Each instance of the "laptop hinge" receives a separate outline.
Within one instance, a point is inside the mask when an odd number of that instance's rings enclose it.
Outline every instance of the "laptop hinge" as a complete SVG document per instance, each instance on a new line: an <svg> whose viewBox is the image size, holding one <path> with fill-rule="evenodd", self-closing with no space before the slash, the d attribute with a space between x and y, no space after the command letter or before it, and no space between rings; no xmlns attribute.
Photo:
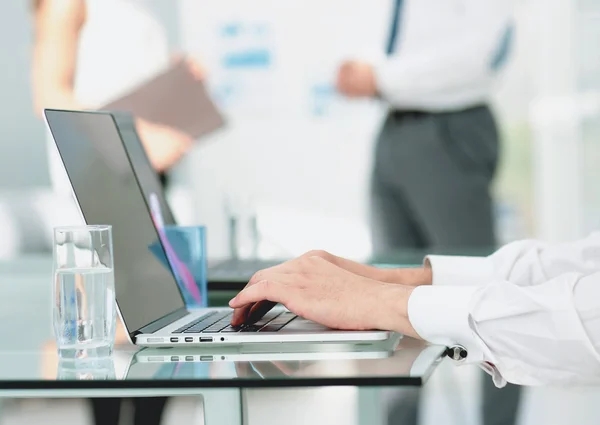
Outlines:
<svg viewBox="0 0 600 425"><path fill-rule="evenodd" d="M176 310L169 314L147 325L132 333L132 338L140 334L150 334L155 332L167 326L185 316L189 314L189 312L184 306L180 309Z"/></svg>

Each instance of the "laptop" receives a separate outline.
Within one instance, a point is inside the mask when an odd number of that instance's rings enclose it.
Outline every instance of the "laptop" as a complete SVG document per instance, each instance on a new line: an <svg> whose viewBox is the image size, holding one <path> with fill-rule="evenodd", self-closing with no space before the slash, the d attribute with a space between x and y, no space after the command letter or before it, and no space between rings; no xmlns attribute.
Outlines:
<svg viewBox="0 0 600 425"><path fill-rule="evenodd" d="M279 305L254 324L235 327L230 326L232 310L228 308L187 309L170 261L162 262L167 256L151 210L152 200L144 195L125 149L113 115L109 112L72 111L48 109L43 113L69 178L81 215L87 224L108 224L113 226L113 244L115 259L115 288L118 311L132 343L142 346L154 346L158 347L218 344L301 342L369 342L389 339L393 333L386 331L342 331L329 328L297 316ZM155 255L157 246L162 255Z"/></svg>

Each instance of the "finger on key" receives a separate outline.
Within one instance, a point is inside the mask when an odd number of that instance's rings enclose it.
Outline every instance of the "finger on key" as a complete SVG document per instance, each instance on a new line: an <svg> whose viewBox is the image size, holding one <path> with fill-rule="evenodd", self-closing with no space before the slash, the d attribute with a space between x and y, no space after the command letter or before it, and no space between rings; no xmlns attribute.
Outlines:
<svg viewBox="0 0 600 425"><path fill-rule="evenodd" d="M253 324L259 320L274 307L275 307L277 303L269 301L262 301L252 305L250 311L247 316L245 323L248 324Z"/></svg>
<svg viewBox="0 0 600 425"><path fill-rule="evenodd" d="M245 323L250 312L254 304L244 305L243 307L234 309L231 322L232 326L237 326L241 325Z"/></svg>

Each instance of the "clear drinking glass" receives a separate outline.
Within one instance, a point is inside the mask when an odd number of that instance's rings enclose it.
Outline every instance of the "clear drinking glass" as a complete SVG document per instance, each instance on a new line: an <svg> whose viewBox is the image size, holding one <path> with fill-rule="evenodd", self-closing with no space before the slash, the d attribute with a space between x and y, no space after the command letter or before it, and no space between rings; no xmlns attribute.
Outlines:
<svg viewBox="0 0 600 425"><path fill-rule="evenodd" d="M230 258L253 259L258 258L258 249L260 240L257 222L257 217L255 205L252 196L245 196L241 202L233 196L226 199L225 206L226 217L228 221Z"/></svg>
<svg viewBox="0 0 600 425"><path fill-rule="evenodd" d="M89 226L55 228L53 254L54 258L53 307L53 324L59 356L64 359L78 359L110 356L114 345L116 322L116 307L114 283L112 228L107 225L93 225Z"/></svg>

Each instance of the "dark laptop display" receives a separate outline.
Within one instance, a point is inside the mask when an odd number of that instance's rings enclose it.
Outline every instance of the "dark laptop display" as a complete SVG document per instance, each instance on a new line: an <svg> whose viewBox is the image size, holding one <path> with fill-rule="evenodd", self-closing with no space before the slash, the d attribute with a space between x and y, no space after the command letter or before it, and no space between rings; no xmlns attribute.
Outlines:
<svg viewBox="0 0 600 425"><path fill-rule="evenodd" d="M165 257L164 249L149 213L148 200L143 195L123 145L113 117L107 113L46 110L46 120L58 148L82 213L88 224L108 224L113 226L113 239L115 262L115 284L119 307L127 327L132 333L170 314L177 316L186 314L185 305L177 283L171 271L150 248L157 247ZM162 213L171 214L166 205Z"/></svg>

